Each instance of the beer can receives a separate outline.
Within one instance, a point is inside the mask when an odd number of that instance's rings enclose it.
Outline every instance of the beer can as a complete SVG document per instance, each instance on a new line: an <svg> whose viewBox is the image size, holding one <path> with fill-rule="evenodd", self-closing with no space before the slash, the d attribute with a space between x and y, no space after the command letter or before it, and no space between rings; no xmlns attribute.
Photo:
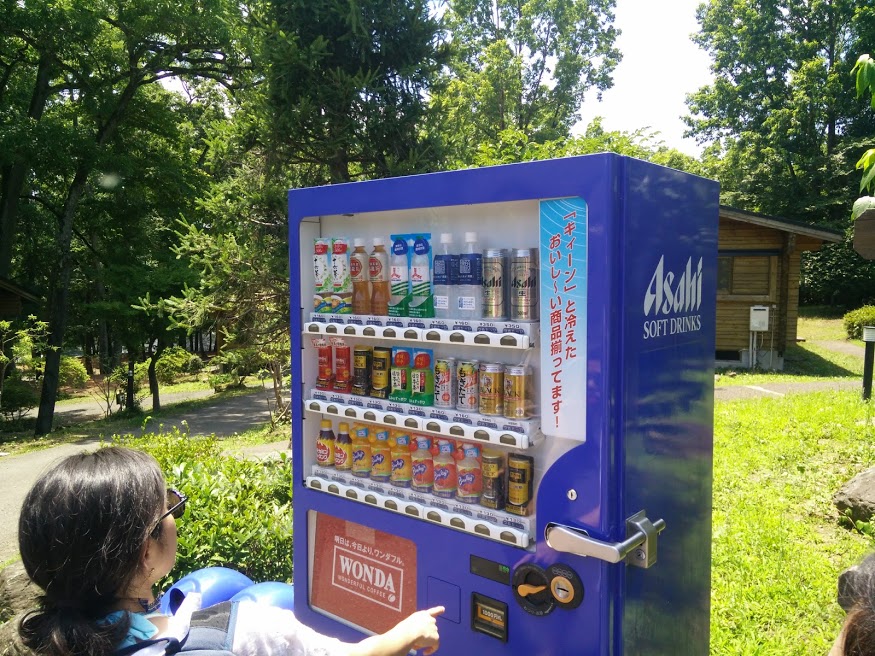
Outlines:
<svg viewBox="0 0 875 656"><path fill-rule="evenodd" d="M531 515L533 508L534 461L533 457L519 454L509 454L507 464L508 482L506 511L517 515L526 516Z"/></svg>
<svg viewBox="0 0 875 656"><path fill-rule="evenodd" d="M504 378L503 414L505 418L522 420L531 418L534 413L532 372L530 367L526 365L505 367Z"/></svg>
<svg viewBox="0 0 875 656"><path fill-rule="evenodd" d="M446 358L436 358L434 368L434 406L442 408L455 408L457 396L456 383L456 362L455 358L448 357Z"/></svg>
<svg viewBox="0 0 875 656"><path fill-rule="evenodd" d="M485 507L497 510L504 509L506 501L505 480L506 466L503 454L485 452L482 457L482 473L483 489L480 503Z"/></svg>
<svg viewBox="0 0 875 656"><path fill-rule="evenodd" d="M469 361L462 361L458 364L456 380L457 396L457 409L468 412L479 412L479 361L475 360Z"/></svg>
<svg viewBox="0 0 875 656"><path fill-rule="evenodd" d="M385 347L374 347L371 368L371 389L370 396L377 398L384 399L388 398L390 389L390 370L392 358L392 349Z"/></svg>
<svg viewBox="0 0 875 656"><path fill-rule="evenodd" d="M372 353L371 347L355 346L353 352L353 367L352 394L364 396L368 395L370 391L371 363Z"/></svg>
<svg viewBox="0 0 875 656"><path fill-rule="evenodd" d="M504 380L505 366L499 363L481 363L479 369L479 412L484 415L499 416L503 414Z"/></svg>
<svg viewBox="0 0 875 656"><path fill-rule="evenodd" d="M539 293L538 295L539 273L537 249L523 248L525 249L514 249L510 258L509 275L510 279L509 306L510 320L518 322L533 322L538 320Z"/></svg>
<svg viewBox="0 0 875 656"><path fill-rule="evenodd" d="M503 249L487 249L484 253L482 262L483 298L483 319L504 320L508 319L507 302L507 251Z"/></svg>

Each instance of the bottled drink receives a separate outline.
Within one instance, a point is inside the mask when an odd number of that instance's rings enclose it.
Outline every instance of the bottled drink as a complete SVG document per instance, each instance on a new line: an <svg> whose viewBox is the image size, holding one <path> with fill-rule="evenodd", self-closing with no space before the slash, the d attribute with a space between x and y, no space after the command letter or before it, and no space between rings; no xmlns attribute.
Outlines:
<svg viewBox="0 0 875 656"><path fill-rule="evenodd" d="M440 238L440 244L434 255L434 308L436 317L446 319L455 317L458 306L457 292L459 265L459 255L453 252L453 237L451 233L441 233Z"/></svg>
<svg viewBox="0 0 875 656"><path fill-rule="evenodd" d="M463 448L464 457L456 464L457 474L457 487L456 500L467 503L479 503L482 492L482 477L480 449L476 446L466 444Z"/></svg>
<svg viewBox="0 0 875 656"><path fill-rule="evenodd" d="M396 238L393 243L390 258L390 271L389 275L390 287L389 315L395 317L408 317L409 291L409 270L408 253L409 247L405 238Z"/></svg>
<svg viewBox="0 0 875 656"><path fill-rule="evenodd" d="M373 431L369 438L371 446L371 465L370 478L375 481L384 482L389 482L391 475L392 469L390 445L388 441L389 437L389 431L385 429L381 428Z"/></svg>
<svg viewBox="0 0 875 656"><path fill-rule="evenodd" d="M439 440L438 445L438 452L433 459L434 480L433 485L433 495L444 498L454 498L457 487L457 481L456 462L452 455L455 448L454 442L450 440Z"/></svg>
<svg viewBox="0 0 875 656"><path fill-rule="evenodd" d="M378 316L387 316L390 293L388 256L383 238L376 236L373 240L373 249L370 255L368 265L370 281L372 287L371 296L371 314Z"/></svg>
<svg viewBox="0 0 875 656"><path fill-rule="evenodd" d="M423 237L417 237L414 241L409 273L410 283L410 298L408 311L409 317L422 318L429 318L434 317L434 308L431 284L432 280L430 255L431 247L429 240Z"/></svg>
<svg viewBox="0 0 875 656"><path fill-rule="evenodd" d="M334 443L334 465L337 470L351 470L352 464L352 441L349 432L348 424L342 421L339 425L339 430Z"/></svg>
<svg viewBox="0 0 875 656"><path fill-rule="evenodd" d="M369 265L369 256L365 249L364 240L357 237L354 241L354 249L350 258L350 266L353 288L353 295L352 302L354 314L367 315L371 313L371 297Z"/></svg>
<svg viewBox="0 0 875 656"><path fill-rule="evenodd" d="M430 438L423 436L418 436L414 438L416 449L411 455L412 469L412 481L411 486L414 491L430 493L433 487L434 477L433 456L431 450L432 446L432 442Z"/></svg>
<svg viewBox="0 0 875 656"><path fill-rule="evenodd" d="M334 448L335 436L332 428L332 424L331 420L322 419L321 424L321 429L316 441L316 459L317 465L325 467L330 467L334 465Z"/></svg>
<svg viewBox="0 0 875 656"><path fill-rule="evenodd" d="M468 320L479 320L483 317L482 280L482 256L477 243L478 237L476 232L465 232L465 245L459 258L458 297L458 305L457 318Z"/></svg>
<svg viewBox="0 0 875 656"><path fill-rule="evenodd" d="M371 468L371 445L369 439L369 430L367 426L358 424L353 426L353 443L352 474L357 477L366 478L370 476Z"/></svg>
<svg viewBox="0 0 875 656"><path fill-rule="evenodd" d="M394 436L390 438L391 473L390 478L391 484L397 487L410 487L412 478L412 462L410 445L411 443L409 435L400 431L394 433Z"/></svg>

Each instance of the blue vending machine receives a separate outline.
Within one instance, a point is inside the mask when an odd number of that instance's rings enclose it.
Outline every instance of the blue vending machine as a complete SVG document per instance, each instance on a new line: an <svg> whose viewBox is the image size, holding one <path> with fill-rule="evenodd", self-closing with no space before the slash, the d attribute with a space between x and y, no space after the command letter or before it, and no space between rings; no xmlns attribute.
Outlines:
<svg viewBox="0 0 875 656"><path fill-rule="evenodd" d="M296 615L317 630L353 641L386 630L415 610L441 604L441 654L696 655L708 653L718 183L612 153L578 157L303 189L289 192Z"/></svg>

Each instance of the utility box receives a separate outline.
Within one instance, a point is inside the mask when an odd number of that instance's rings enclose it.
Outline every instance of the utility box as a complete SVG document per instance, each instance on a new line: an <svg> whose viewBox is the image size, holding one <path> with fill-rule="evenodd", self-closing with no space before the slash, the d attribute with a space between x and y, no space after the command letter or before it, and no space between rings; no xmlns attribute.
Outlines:
<svg viewBox="0 0 875 656"><path fill-rule="evenodd" d="M750 311L750 332L767 332L769 328L769 306L751 306Z"/></svg>

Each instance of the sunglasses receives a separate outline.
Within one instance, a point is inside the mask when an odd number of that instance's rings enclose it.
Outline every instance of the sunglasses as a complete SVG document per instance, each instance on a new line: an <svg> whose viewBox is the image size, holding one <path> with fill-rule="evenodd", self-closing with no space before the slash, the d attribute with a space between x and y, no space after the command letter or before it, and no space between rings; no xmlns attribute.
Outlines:
<svg viewBox="0 0 875 656"><path fill-rule="evenodd" d="M162 522L168 515L172 515L176 520L183 516L188 497L173 488L167 488L167 504L168 510L160 516L155 525L153 532L157 529Z"/></svg>

